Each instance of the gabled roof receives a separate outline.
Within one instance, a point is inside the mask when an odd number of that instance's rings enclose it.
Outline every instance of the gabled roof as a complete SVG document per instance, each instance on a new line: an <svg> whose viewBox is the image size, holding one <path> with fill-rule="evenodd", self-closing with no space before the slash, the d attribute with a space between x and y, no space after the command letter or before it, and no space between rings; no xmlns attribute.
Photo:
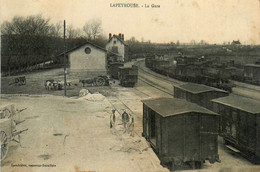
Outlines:
<svg viewBox="0 0 260 172"><path fill-rule="evenodd" d="M107 41L109 42L115 37L116 38L122 43L126 46L128 46L119 36L115 35L114 35Z"/></svg>
<svg viewBox="0 0 260 172"><path fill-rule="evenodd" d="M99 46L95 44L88 41L86 41L86 42L79 46L78 46L66 51L66 54L78 49L82 47L87 45L88 44L92 45L93 46L98 49L102 50L102 51L110 53L114 55L118 56L118 55L110 51L107 51L106 49ZM56 56L58 57L62 55L64 55L64 52L59 54Z"/></svg>
<svg viewBox="0 0 260 172"><path fill-rule="evenodd" d="M230 95L230 96L219 98L211 100L213 102L227 106L247 112L255 114L260 114L260 101L258 100L253 99L240 96L236 95Z"/></svg>
<svg viewBox="0 0 260 172"><path fill-rule="evenodd" d="M175 87L186 91L194 94L198 94L200 93L213 91L227 93L229 92L223 90L212 87L207 86L202 84L190 83L184 83L186 84L178 85L172 85Z"/></svg>
<svg viewBox="0 0 260 172"><path fill-rule="evenodd" d="M234 39L232 43L233 44L241 44L239 40L235 41Z"/></svg>
<svg viewBox="0 0 260 172"><path fill-rule="evenodd" d="M157 98L145 100L142 100L143 103L157 113L163 117L178 115L195 112L196 113L200 113L214 115L219 115L205 108L193 103L186 101L183 99L172 98L168 98L160 97L162 98Z"/></svg>

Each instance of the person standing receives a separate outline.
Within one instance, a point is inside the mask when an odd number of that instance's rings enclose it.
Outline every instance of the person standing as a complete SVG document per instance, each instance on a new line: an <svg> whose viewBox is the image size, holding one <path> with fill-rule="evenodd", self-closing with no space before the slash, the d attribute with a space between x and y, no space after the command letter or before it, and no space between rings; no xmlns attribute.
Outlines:
<svg viewBox="0 0 260 172"><path fill-rule="evenodd" d="M117 110L113 109L112 112L112 114L110 116L110 128L114 128L113 127L115 124L116 120L115 111Z"/></svg>
<svg viewBox="0 0 260 172"><path fill-rule="evenodd" d="M124 127L124 132L126 132L127 128L127 124L129 121L129 116L126 112L125 110L122 115L122 120Z"/></svg>

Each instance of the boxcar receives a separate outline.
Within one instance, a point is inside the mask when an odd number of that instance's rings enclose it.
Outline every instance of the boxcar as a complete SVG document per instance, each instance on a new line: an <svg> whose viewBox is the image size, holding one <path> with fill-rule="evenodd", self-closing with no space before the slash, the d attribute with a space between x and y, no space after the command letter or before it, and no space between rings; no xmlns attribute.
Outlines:
<svg viewBox="0 0 260 172"><path fill-rule="evenodd" d="M258 164L260 163L260 101L252 99L239 96L231 95L233 96L229 96L212 100L213 104L214 111L220 114L221 116L220 120L221 132L226 146L232 150L239 152L243 155L247 157L251 162Z"/></svg>
<svg viewBox="0 0 260 172"><path fill-rule="evenodd" d="M118 77L119 71L119 67L124 66L124 64L120 62L112 62L114 63L110 63L109 67L109 71L112 78L116 79L120 79Z"/></svg>
<svg viewBox="0 0 260 172"><path fill-rule="evenodd" d="M260 85L260 65L258 64L248 64L244 66L244 75L246 82L252 83L255 84Z"/></svg>
<svg viewBox="0 0 260 172"><path fill-rule="evenodd" d="M218 150L218 143L217 139L218 135L218 119L219 115L207 109L192 103L186 101L182 99L170 98L157 98L153 99L143 100L143 132L142 134L151 145L163 165L167 166L173 170L175 167L179 168L186 163L190 164L194 168L201 168L202 163L208 160L212 163L219 161Z"/></svg>
<svg viewBox="0 0 260 172"><path fill-rule="evenodd" d="M174 95L175 98L179 98L184 99L190 102L195 103L199 105L209 109L212 110L212 102L209 100L221 97L228 96L229 94L228 92L223 90L212 87L207 86L205 85L193 83L185 83L187 84L179 85L173 85L173 89Z"/></svg>
<svg viewBox="0 0 260 172"><path fill-rule="evenodd" d="M120 85L127 87L132 87L137 83L138 79L138 67L134 65L130 67L125 66L123 67L119 67L119 79Z"/></svg>

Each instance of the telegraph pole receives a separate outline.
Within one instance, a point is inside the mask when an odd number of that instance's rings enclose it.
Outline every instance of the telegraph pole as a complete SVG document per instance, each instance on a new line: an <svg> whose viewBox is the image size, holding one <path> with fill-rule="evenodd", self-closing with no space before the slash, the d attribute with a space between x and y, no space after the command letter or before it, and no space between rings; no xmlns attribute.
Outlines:
<svg viewBox="0 0 260 172"><path fill-rule="evenodd" d="M65 86L67 85L66 80L66 76L67 72L66 67L66 41L65 43L66 36L65 31L66 33L66 23L64 19L64 96L66 96L67 87Z"/></svg>

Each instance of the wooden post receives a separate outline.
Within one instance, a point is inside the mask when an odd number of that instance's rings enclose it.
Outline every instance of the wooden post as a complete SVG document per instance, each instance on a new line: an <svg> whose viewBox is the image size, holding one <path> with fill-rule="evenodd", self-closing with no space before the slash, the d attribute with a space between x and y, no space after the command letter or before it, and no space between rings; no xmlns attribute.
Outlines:
<svg viewBox="0 0 260 172"><path fill-rule="evenodd" d="M66 23L64 19L64 96L66 96L67 87L65 86L67 85L66 82L66 72L67 74L66 67L66 42L65 41L66 37L66 33L65 35L66 31Z"/></svg>

